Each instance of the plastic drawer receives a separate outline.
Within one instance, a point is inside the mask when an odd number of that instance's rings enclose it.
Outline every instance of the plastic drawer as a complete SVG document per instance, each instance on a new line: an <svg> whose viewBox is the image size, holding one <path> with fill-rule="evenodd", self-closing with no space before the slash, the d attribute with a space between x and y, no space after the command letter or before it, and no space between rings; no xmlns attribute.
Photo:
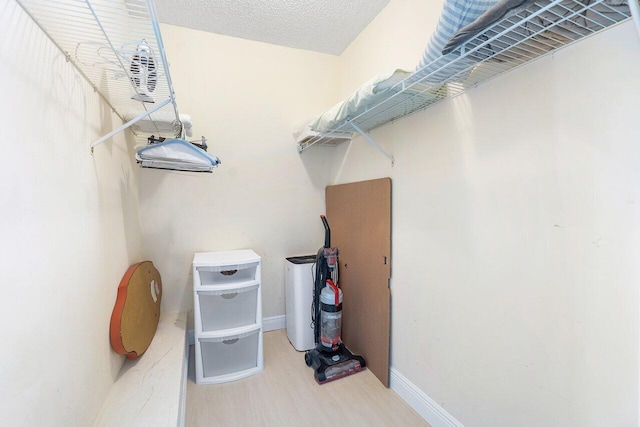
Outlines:
<svg viewBox="0 0 640 427"><path fill-rule="evenodd" d="M199 278L201 286L211 286L228 284L236 282L241 282L252 281L256 279L256 273L258 269L259 262L253 262L251 263L221 266L199 266L195 268Z"/></svg>
<svg viewBox="0 0 640 427"><path fill-rule="evenodd" d="M258 367L258 355L260 328L255 329L255 330L241 334L223 337L209 338L198 338L201 349L202 361L202 369L204 379L237 373Z"/></svg>
<svg viewBox="0 0 640 427"><path fill-rule="evenodd" d="M200 324L203 332L215 331L246 326L258 323L256 318L257 310L258 291L259 285L255 284L250 286L233 289L223 290L197 290L196 295L197 309L200 316Z"/></svg>

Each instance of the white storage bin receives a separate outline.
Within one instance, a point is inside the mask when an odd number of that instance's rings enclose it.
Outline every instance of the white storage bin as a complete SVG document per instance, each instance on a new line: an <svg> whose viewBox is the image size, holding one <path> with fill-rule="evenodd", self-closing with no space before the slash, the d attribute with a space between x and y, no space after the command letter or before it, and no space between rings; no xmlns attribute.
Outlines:
<svg viewBox="0 0 640 427"><path fill-rule="evenodd" d="M200 322L195 322L202 327L202 332L207 332L246 326L258 323L256 318L257 310L258 292L259 284L246 287L224 290L197 290L196 307L197 312L200 316Z"/></svg>
<svg viewBox="0 0 640 427"><path fill-rule="evenodd" d="M203 286L211 286L256 280L256 274L259 263L257 262L251 262L253 263L218 266L202 266L196 267L196 271L199 277L200 285Z"/></svg>
<svg viewBox="0 0 640 427"><path fill-rule="evenodd" d="M252 249L195 253L192 266L194 294L195 348L196 384L213 384L237 380L261 372L263 368L262 318L261 259Z"/></svg>
<svg viewBox="0 0 640 427"><path fill-rule="evenodd" d="M285 263L285 299L286 321L286 329L289 340L295 349L299 351L312 350L315 346L314 328L312 326L312 307L314 287L314 273L313 269L316 259L315 255L302 256L286 258Z"/></svg>
<svg viewBox="0 0 640 427"><path fill-rule="evenodd" d="M223 337L207 338L198 338L201 349L203 377L204 379L231 374L235 374L242 375L242 372L252 369L258 369L259 346L260 328L241 334Z"/></svg>

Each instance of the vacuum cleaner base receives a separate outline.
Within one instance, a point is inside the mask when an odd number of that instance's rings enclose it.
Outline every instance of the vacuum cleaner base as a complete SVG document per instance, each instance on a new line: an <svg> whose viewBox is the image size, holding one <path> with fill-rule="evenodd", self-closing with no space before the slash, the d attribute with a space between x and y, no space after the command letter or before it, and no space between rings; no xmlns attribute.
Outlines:
<svg viewBox="0 0 640 427"><path fill-rule="evenodd" d="M319 384L323 384L361 371L366 368L366 363L363 357L352 354L342 343L337 350L332 352L328 352L320 348L313 349L305 353L305 361L308 366L314 368L314 377Z"/></svg>

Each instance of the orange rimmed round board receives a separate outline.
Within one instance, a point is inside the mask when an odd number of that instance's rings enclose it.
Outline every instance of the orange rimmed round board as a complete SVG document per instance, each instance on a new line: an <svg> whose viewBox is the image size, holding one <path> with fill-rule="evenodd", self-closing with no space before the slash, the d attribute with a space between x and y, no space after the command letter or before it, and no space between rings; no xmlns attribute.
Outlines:
<svg viewBox="0 0 640 427"><path fill-rule="evenodd" d="M159 320L162 290L162 286L160 274L151 261L145 261L130 266L119 284L115 306L111 317L110 330L110 339L113 349L119 354L123 354L132 359L139 357L147 350L155 334Z"/></svg>

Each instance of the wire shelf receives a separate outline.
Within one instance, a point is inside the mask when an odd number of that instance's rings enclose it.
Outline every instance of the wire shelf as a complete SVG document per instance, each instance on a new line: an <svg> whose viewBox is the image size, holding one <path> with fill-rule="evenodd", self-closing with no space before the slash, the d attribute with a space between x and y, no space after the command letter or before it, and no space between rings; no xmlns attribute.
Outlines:
<svg viewBox="0 0 640 427"><path fill-rule="evenodd" d="M126 124L92 143L92 147L132 124L131 116L137 117L152 111L150 122L155 115L174 118L170 137L178 136L182 130L158 23L153 0L16 0L27 13L80 72L111 108ZM156 127L155 136L165 136L166 129ZM137 135L138 139L147 140L143 136Z"/></svg>
<svg viewBox="0 0 640 427"><path fill-rule="evenodd" d="M446 99L456 96L481 83L554 51L630 18L632 13L627 5L618 5L619 1L605 0L536 0L525 9L490 26L447 55L441 56L389 89L387 98L377 103L366 107L363 112L343 121L331 130L299 144L300 152L314 145L336 145L333 135L356 130L366 132L431 106Z"/></svg>

